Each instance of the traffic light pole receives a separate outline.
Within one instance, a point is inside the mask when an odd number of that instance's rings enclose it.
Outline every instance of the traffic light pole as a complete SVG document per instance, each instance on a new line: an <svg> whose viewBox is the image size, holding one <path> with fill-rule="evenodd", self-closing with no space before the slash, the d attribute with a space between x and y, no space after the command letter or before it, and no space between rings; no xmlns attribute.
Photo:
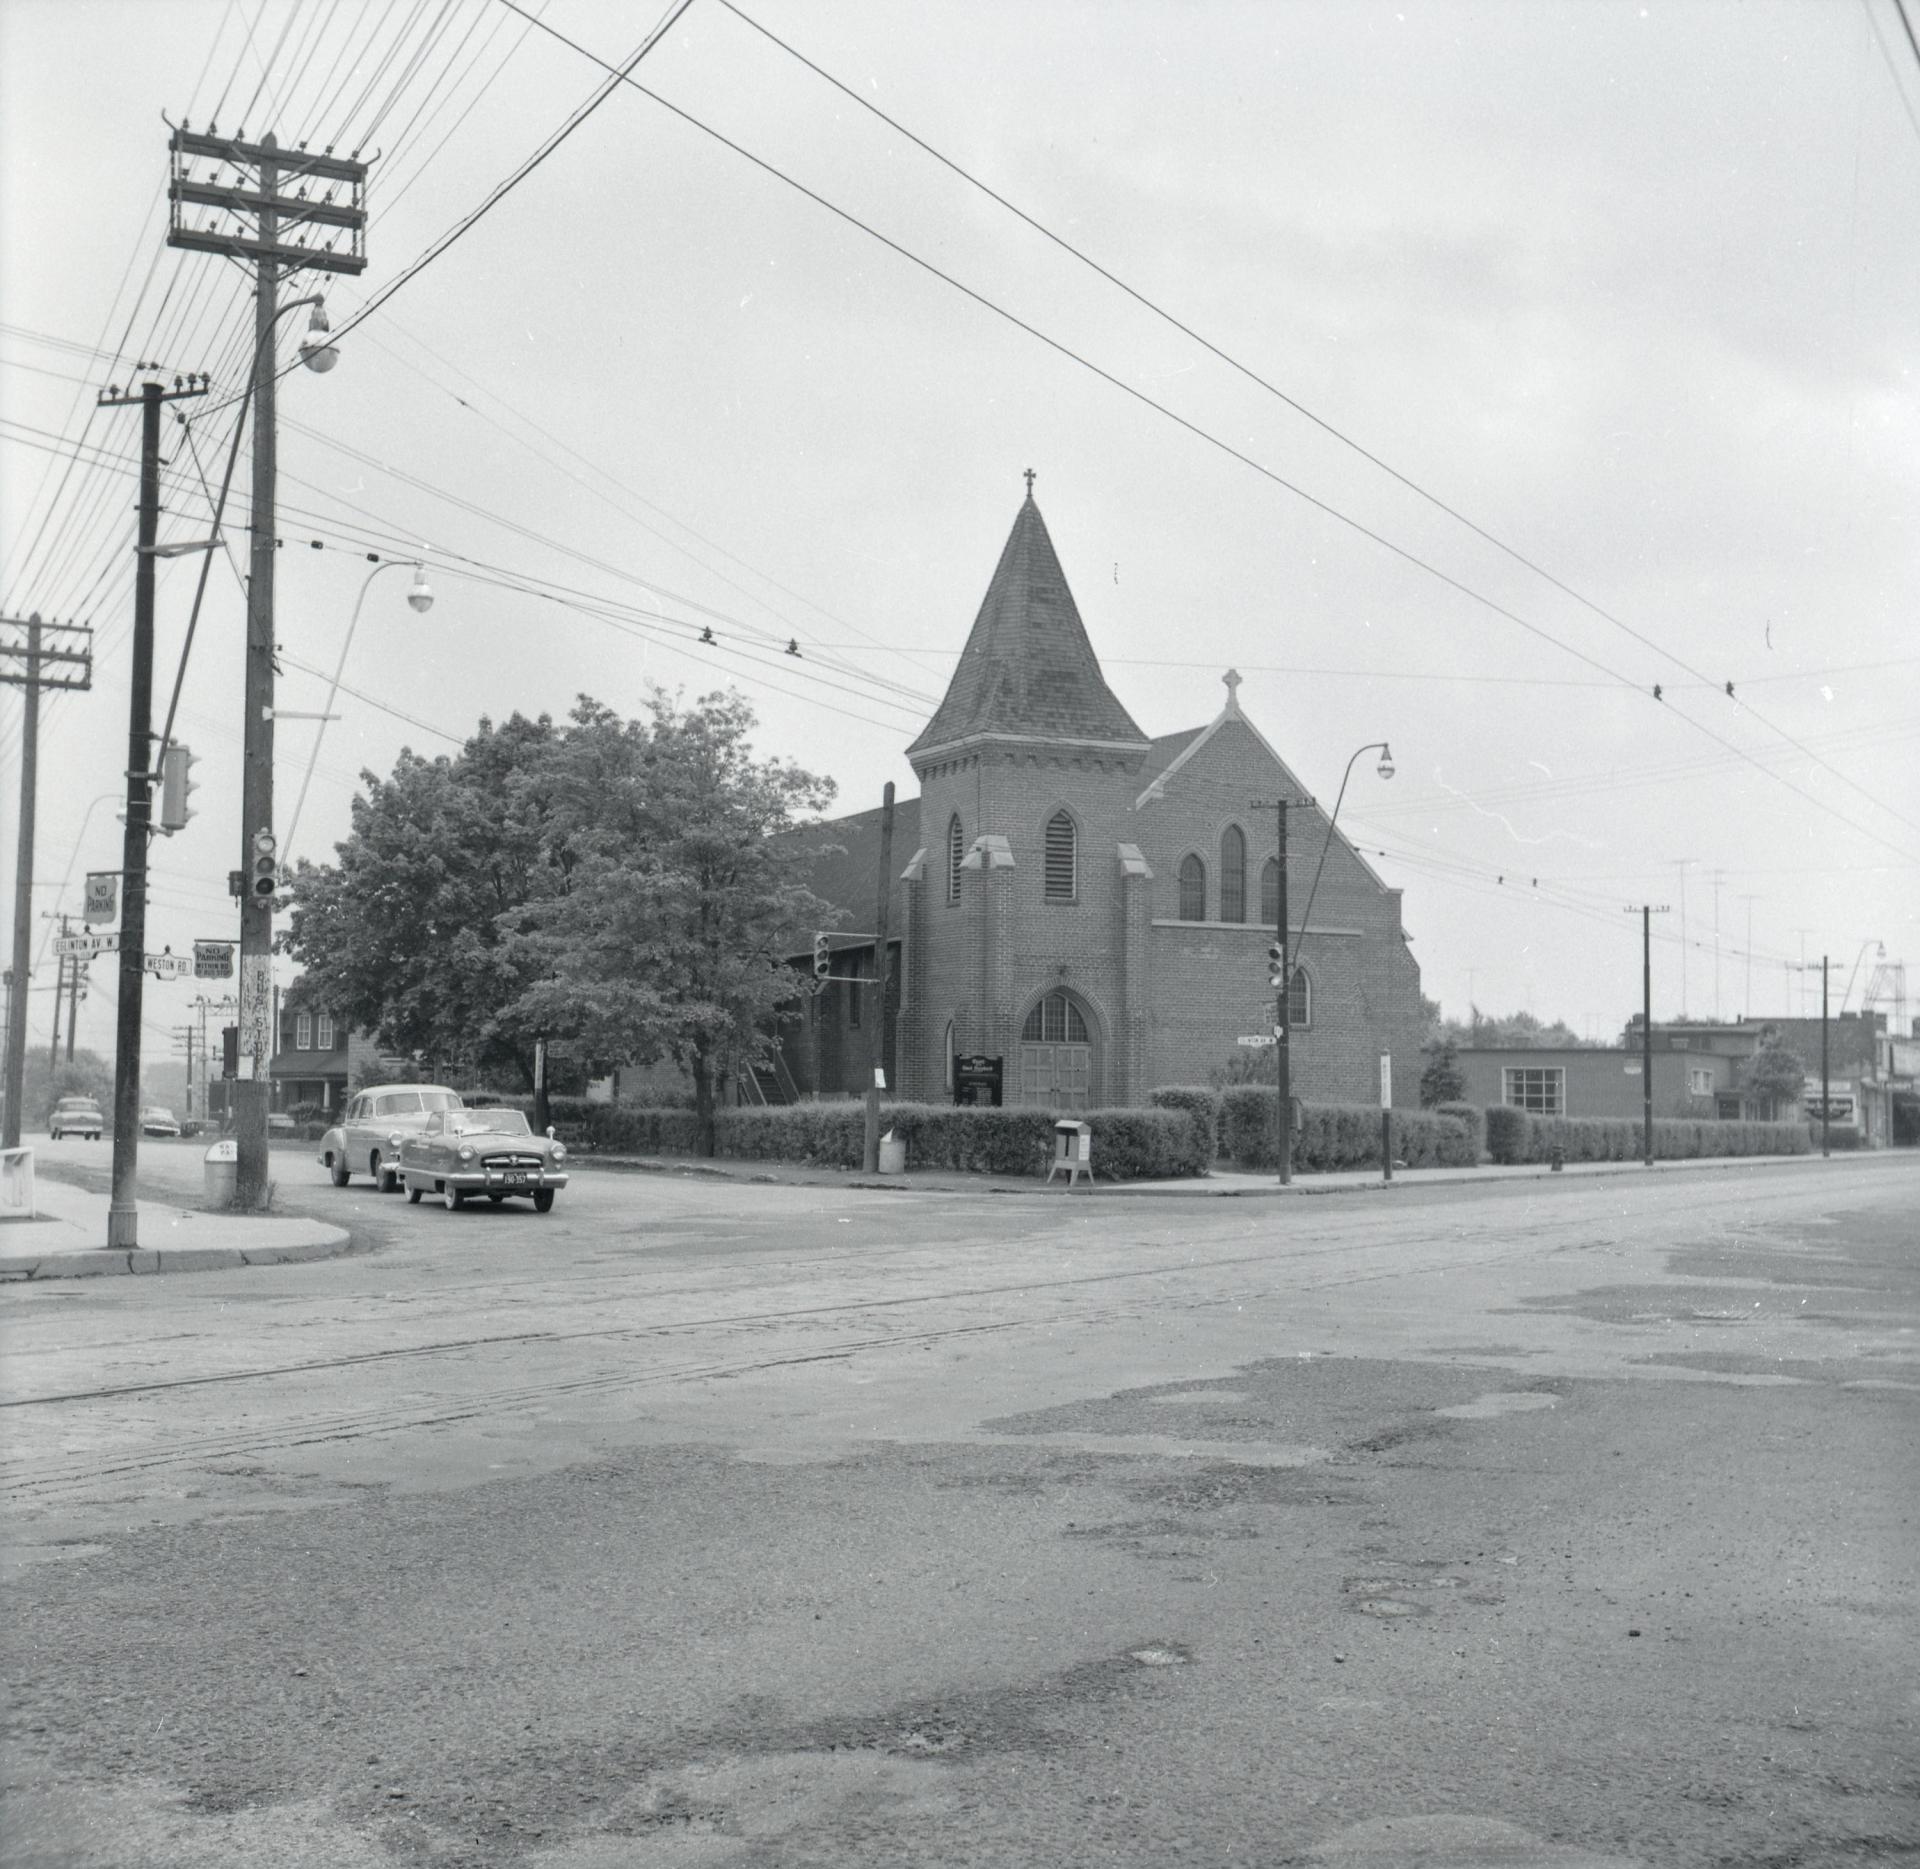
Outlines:
<svg viewBox="0 0 1920 1869"><path fill-rule="evenodd" d="M0 1121L0 1146L15 1147L20 1143L32 933L32 882L35 834L39 699L41 683L41 620L37 612L27 623L21 755L12 963L5 1065L4 1114Z"/></svg>
<svg viewBox="0 0 1920 1869"><path fill-rule="evenodd" d="M889 963L889 930L892 845L895 810L895 790L891 781L884 786L876 916L875 953L876 1002L870 1038L870 1070L865 1099L863 1159L866 1174L878 1173L881 1082L884 1067Z"/></svg>
<svg viewBox="0 0 1920 1869"><path fill-rule="evenodd" d="M1276 1054L1278 1145L1278 1176L1280 1186L1290 1185L1292 1177L1291 1054L1290 1038L1291 960L1289 953L1288 824L1289 800L1282 796L1277 802L1278 837L1276 939L1281 961L1276 992L1275 1036Z"/></svg>

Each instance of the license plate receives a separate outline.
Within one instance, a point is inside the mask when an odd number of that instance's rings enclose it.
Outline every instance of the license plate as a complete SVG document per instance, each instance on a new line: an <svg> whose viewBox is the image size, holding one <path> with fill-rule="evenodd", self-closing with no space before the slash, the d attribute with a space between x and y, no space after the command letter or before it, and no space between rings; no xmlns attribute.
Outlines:
<svg viewBox="0 0 1920 1869"><path fill-rule="evenodd" d="M526 1173L510 1172L501 1177L505 1186L511 1188L523 1188L529 1185L529 1177Z"/></svg>

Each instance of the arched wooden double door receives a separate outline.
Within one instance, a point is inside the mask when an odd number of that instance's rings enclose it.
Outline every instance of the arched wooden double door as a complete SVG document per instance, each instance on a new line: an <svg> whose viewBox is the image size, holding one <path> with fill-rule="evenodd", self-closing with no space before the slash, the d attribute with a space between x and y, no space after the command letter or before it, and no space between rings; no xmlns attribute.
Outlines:
<svg viewBox="0 0 1920 1869"><path fill-rule="evenodd" d="M1042 997L1029 1011L1023 1024L1019 1049L1018 1101L1022 1104L1070 1111L1093 1107L1098 1089L1096 1045L1091 1017L1072 994L1058 988Z"/></svg>

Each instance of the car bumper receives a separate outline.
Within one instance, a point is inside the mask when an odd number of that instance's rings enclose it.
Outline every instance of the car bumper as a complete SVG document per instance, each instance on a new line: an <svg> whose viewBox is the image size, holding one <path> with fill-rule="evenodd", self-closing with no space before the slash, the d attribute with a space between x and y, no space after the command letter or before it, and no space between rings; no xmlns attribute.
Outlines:
<svg viewBox="0 0 1920 1869"><path fill-rule="evenodd" d="M446 1172L402 1165L398 1172L411 1185L416 1182L429 1185L436 1189L450 1187L463 1193L527 1194L543 1189L557 1191L567 1187L569 1177L565 1170L488 1170L478 1166Z"/></svg>

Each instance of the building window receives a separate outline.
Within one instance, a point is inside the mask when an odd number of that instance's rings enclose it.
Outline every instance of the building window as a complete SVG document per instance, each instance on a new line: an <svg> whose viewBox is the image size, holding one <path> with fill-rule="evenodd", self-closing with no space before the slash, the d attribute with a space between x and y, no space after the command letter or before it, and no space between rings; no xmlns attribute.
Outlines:
<svg viewBox="0 0 1920 1869"><path fill-rule="evenodd" d="M1178 919L1191 922L1204 921L1206 916L1206 875L1204 863L1198 856L1189 854L1182 862L1179 871L1179 894Z"/></svg>
<svg viewBox="0 0 1920 1869"><path fill-rule="evenodd" d="M1708 1097L1714 1094L1714 1076L1711 1068L1691 1067L1688 1074L1689 1095L1695 1097Z"/></svg>
<svg viewBox="0 0 1920 1869"><path fill-rule="evenodd" d="M335 1028L333 1016L323 1013L317 1016L316 1033L316 1048L323 1051L332 1051L335 1045Z"/></svg>
<svg viewBox="0 0 1920 1869"><path fill-rule="evenodd" d="M955 1022L951 1019L946 1023L944 1041L944 1086L950 1094L953 1090L955 1081Z"/></svg>
<svg viewBox="0 0 1920 1869"><path fill-rule="evenodd" d="M1557 1116L1564 1113L1564 1070L1559 1067L1503 1067L1504 1103L1535 1114Z"/></svg>
<svg viewBox="0 0 1920 1869"><path fill-rule="evenodd" d="M297 1015L295 1049L302 1051L307 1051L313 1048L312 1014L303 1011Z"/></svg>
<svg viewBox="0 0 1920 1869"><path fill-rule="evenodd" d="M1049 901L1072 901L1076 895L1076 865L1077 847L1076 830L1071 816L1063 809L1055 814L1046 826L1044 850L1044 898Z"/></svg>
<svg viewBox="0 0 1920 1869"><path fill-rule="evenodd" d="M1276 858L1268 858L1263 865L1261 880L1261 921L1264 926L1277 928L1279 913L1279 898L1280 868Z"/></svg>
<svg viewBox="0 0 1920 1869"><path fill-rule="evenodd" d="M1311 981L1305 970L1296 964L1289 983L1288 999L1290 1027L1304 1028L1311 1026Z"/></svg>
<svg viewBox="0 0 1920 1869"><path fill-rule="evenodd" d="M965 853L962 825L957 813L951 817L948 829L947 900L952 905L960 901L962 865Z"/></svg>
<svg viewBox="0 0 1920 1869"><path fill-rule="evenodd" d="M1089 1042L1088 1031L1081 1011L1064 991L1056 991L1042 998L1030 1011L1023 1025L1022 1040L1028 1043L1063 1043L1084 1044Z"/></svg>
<svg viewBox="0 0 1920 1869"><path fill-rule="evenodd" d="M1245 920L1245 897L1246 842L1243 832L1236 826L1229 826L1222 836L1220 847L1220 876L1219 917L1222 922L1242 924Z"/></svg>

